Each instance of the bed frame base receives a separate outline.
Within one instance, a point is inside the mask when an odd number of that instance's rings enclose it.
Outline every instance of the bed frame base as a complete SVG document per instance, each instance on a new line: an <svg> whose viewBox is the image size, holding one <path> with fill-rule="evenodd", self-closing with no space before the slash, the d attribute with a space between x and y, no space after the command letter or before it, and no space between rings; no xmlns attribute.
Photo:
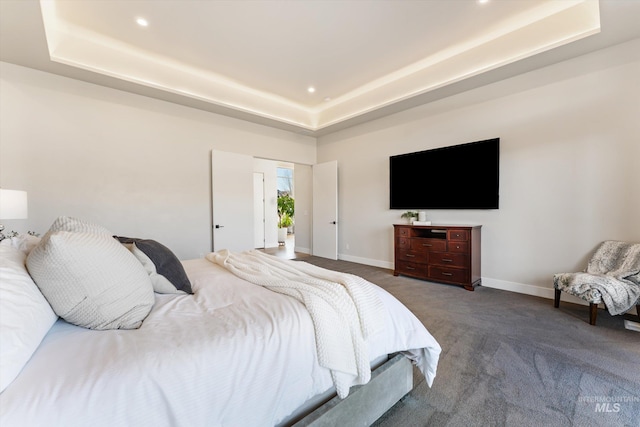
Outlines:
<svg viewBox="0 0 640 427"><path fill-rule="evenodd" d="M413 388L413 367L409 359L400 354L396 354L372 373L371 379L368 384L352 387L347 398L343 399L335 397L311 413L294 425L294 427L326 427L369 426L381 416Z"/></svg>

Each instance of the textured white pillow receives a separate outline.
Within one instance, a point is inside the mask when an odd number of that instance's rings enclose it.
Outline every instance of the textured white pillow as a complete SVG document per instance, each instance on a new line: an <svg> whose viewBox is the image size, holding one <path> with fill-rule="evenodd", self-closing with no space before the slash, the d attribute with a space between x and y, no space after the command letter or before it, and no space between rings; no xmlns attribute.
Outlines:
<svg viewBox="0 0 640 427"><path fill-rule="evenodd" d="M134 329L139 327L152 308L154 301L154 294L150 279L144 268L132 254L106 231L92 230L82 223L80 229L85 232L56 231L58 219L36 248L32 250L27 259L28 271L55 312L69 323L92 329Z"/></svg>
<svg viewBox="0 0 640 427"><path fill-rule="evenodd" d="M57 231L64 231L77 232L101 234L112 236L111 232L105 228L99 225L76 218L64 216L60 216L53 223L48 231L49 233Z"/></svg>
<svg viewBox="0 0 640 427"><path fill-rule="evenodd" d="M0 245L0 393L17 377L57 318L51 307L29 275L24 263L26 256L24 252L8 244Z"/></svg>

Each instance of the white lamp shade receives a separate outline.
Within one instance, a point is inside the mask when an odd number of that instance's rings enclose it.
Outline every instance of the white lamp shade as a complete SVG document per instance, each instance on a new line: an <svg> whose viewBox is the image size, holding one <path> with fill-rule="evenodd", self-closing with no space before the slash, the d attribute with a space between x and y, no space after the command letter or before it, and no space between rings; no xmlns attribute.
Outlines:
<svg viewBox="0 0 640 427"><path fill-rule="evenodd" d="M10 190L0 189L0 219L26 219L28 215L27 192L16 190Z"/></svg>

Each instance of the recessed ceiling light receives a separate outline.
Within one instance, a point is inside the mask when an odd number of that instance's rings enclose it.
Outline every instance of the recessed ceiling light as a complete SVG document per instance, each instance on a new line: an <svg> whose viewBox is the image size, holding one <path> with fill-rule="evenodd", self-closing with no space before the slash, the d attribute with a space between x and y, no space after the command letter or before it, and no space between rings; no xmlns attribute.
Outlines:
<svg viewBox="0 0 640 427"><path fill-rule="evenodd" d="M146 27L149 25L148 21L146 19L142 18L138 18L137 17L136 22L139 26Z"/></svg>
<svg viewBox="0 0 640 427"><path fill-rule="evenodd" d="M314 93L316 89L312 86L309 86L311 87L308 87L307 91L310 93Z"/></svg>
<svg viewBox="0 0 640 427"><path fill-rule="evenodd" d="M478 0L476 1L480 4L485 4L489 2L489 0Z"/></svg>

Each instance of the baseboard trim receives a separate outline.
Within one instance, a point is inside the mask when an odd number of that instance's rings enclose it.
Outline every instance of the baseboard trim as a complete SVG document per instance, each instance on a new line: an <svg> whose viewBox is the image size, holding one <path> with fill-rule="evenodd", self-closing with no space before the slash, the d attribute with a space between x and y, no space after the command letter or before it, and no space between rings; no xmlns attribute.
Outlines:
<svg viewBox="0 0 640 427"><path fill-rule="evenodd" d="M482 280L482 286L535 296L541 297L553 300L555 297L555 289L524 284L483 277ZM564 302L587 306L590 304L582 299L566 293L561 293L561 303ZM636 314L636 310L633 306L627 313Z"/></svg>
<svg viewBox="0 0 640 427"><path fill-rule="evenodd" d="M554 288L549 288L497 279L482 277L482 286L518 293L540 297L553 300L555 296ZM344 254L339 254L338 259L346 261L388 269L393 269L393 263ZM564 293L561 294L561 302L573 303L588 306L587 302L575 296ZM626 313L633 314L637 314L635 306Z"/></svg>
<svg viewBox="0 0 640 427"><path fill-rule="evenodd" d="M519 293L551 299L554 299L554 289L550 288L542 287L497 279L482 277L482 286ZM577 297L576 300L584 302ZM569 294L567 297L571 297Z"/></svg>
<svg viewBox="0 0 640 427"><path fill-rule="evenodd" d="M383 268L388 269L393 269L393 262L386 262L367 258L357 257L351 255L343 254L338 254L338 259L341 260L357 263L371 266Z"/></svg>
<svg viewBox="0 0 640 427"><path fill-rule="evenodd" d="M296 246L294 246L294 251L297 252L307 254L311 254L311 250L308 248Z"/></svg>

